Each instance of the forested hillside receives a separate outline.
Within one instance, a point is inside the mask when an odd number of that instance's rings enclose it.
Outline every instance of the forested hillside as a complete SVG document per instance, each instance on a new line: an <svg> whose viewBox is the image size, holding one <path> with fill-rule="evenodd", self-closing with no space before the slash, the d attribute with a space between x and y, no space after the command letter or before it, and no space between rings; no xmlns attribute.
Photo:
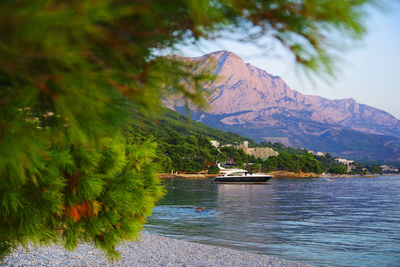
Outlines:
<svg viewBox="0 0 400 267"><path fill-rule="evenodd" d="M215 162L225 162L236 165L242 168L245 166L253 171L259 171L260 167L265 171L283 170L321 173L323 170L322 166L311 154L307 154L305 150L288 148L279 143L275 144L268 143L256 144L254 141L234 133L230 133L215 129L198 122L189 120L184 116L174 111L164 108L161 109L156 119L144 118L132 107L132 115L135 119L133 125L133 129L129 134L132 138L143 139L153 139L158 143L157 158L162 172L178 171L193 172L197 172L209 169L212 173L216 171L215 166ZM233 147L225 147L218 149L211 145L210 140L215 140L223 144L229 144L240 143L247 140L252 147L258 146L271 147L279 151L280 155L276 157L271 157L265 161L246 154L240 149L236 149Z"/></svg>
<svg viewBox="0 0 400 267"><path fill-rule="evenodd" d="M201 123L191 120L177 112L174 111L167 108L161 108L156 118L146 118L142 116L132 107L132 115L137 118L134 122L134 127L147 134L150 134L157 138L163 139L167 136L172 134L175 132L181 135L202 135L212 140L216 140L222 144L236 143L240 143L246 140L249 141L249 145L255 145L254 141L248 138L242 136L235 133L218 130Z"/></svg>
<svg viewBox="0 0 400 267"><path fill-rule="evenodd" d="M339 163L328 153L324 156L316 156L308 153L306 148L296 148L287 147L280 143L262 142L258 144L252 140L234 133L221 131L195 121L191 120L177 112L166 108L161 108L155 117L145 117L131 105L132 125L131 130L126 132L133 142L143 142L150 139L157 143L156 158L161 172L196 172L207 171L211 173L217 173L219 169L215 166L216 162L233 164L241 168L246 168L252 171L262 171L267 172L281 170L295 172L307 172L318 173L326 172L342 174L347 172L347 167ZM223 147L217 148L211 145L210 140L215 140L222 144L238 144L248 140L250 147L270 147L280 154L264 160L245 154L243 150L232 147ZM356 163L351 173L355 174L380 173L378 165Z"/></svg>

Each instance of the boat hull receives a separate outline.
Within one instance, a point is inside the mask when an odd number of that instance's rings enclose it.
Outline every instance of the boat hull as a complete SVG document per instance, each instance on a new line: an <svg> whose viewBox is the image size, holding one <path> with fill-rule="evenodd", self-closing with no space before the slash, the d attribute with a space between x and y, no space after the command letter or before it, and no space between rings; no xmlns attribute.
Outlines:
<svg viewBox="0 0 400 267"><path fill-rule="evenodd" d="M264 183L268 181L268 180L272 178L272 176L262 175L264 176L224 176L216 177L213 181L213 183Z"/></svg>

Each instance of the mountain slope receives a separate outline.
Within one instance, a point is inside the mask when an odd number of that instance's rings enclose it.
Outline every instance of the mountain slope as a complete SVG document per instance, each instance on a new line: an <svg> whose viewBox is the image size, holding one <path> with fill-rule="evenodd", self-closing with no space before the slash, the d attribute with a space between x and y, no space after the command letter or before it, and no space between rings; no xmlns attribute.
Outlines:
<svg viewBox="0 0 400 267"><path fill-rule="evenodd" d="M209 88L214 90L210 98L211 108L207 113L192 109L192 118L219 129L232 131L251 138L259 142L265 140L282 143L296 147L305 147L315 150L325 151L358 159L383 159L400 160L400 121L388 113L370 106L358 103L353 99L331 100L317 96L305 95L289 88L281 77L272 75L245 62L234 54L226 51L219 51L201 57L184 59L197 62L196 70L209 69L218 77ZM184 103L181 99L170 100L164 101L169 108L182 112Z"/></svg>
<svg viewBox="0 0 400 267"><path fill-rule="evenodd" d="M188 121L187 117L179 113L169 109L163 108L159 111L157 120L150 120L144 117L132 107L131 114L135 119L132 126L135 128L140 129L140 132L153 135L155 137L164 137L174 132L184 136L193 135L201 135L209 138L212 140L216 140L222 144L235 143L241 143L248 140L251 145L255 144L253 140L232 132L219 130L195 121Z"/></svg>

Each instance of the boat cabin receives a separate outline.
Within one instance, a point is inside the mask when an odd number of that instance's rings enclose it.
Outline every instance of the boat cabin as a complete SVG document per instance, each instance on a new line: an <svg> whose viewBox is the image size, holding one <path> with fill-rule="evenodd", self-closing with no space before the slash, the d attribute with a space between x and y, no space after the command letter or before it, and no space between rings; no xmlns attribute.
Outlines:
<svg viewBox="0 0 400 267"><path fill-rule="evenodd" d="M240 170L236 171L230 172L224 175L225 176L244 176L251 175L251 173L245 170Z"/></svg>

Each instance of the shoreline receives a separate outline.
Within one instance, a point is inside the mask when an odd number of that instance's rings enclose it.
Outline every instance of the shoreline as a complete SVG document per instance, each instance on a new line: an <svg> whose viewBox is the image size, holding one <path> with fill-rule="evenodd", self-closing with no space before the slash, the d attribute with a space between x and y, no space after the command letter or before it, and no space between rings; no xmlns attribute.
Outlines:
<svg viewBox="0 0 400 267"><path fill-rule="evenodd" d="M333 175L333 174L328 176L326 175L322 177L342 178L376 178L379 176L377 175L363 175L351 174L347 174L339 175L341 174Z"/></svg>
<svg viewBox="0 0 400 267"><path fill-rule="evenodd" d="M255 266L298 267L311 267L312 265L282 259L275 257L244 252L226 248L184 241L180 240L152 234L142 231L139 238L140 242L127 242L119 246L117 249L120 253L120 260L109 262L101 251L88 244L81 244L72 252L65 249L57 245L53 245L46 247L36 247L28 246L29 252L20 246L14 253L6 257L0 266L106 266Z"/></svg>
<svg viewBox="0 0 400 267"><path fill-rule="evenodd" d="M322 177L322 175L314 173L307 173L301 172L297 173L288 171L275 171L267 173L269 175L273 175L273 178L318 178Z"/></svg>
<svg viewBox="0 0 400 267"><path fill-rule="evenodd" d="M160 180L173 179L190 180L194 180L207 179L214 178L224 174L172 174L160 173L159 176ZM304 173L302 172L298 173L286 171L272 171L274 172L264 173L268 175L273 175L273 178L318 178L323 176L318 174L312 173Z"/></svg>
<svg viewBox="0 0 400 267"><path fill-rule="evenodd" d="M342 174L344 175L334 174L327 175L312 173L307 173L301 172L297 173L288 171L274 171L265 174L269 175L273 175L273 178L332 178L375 178L379 175L371 175L349 174ZM172 174L160 173L158 177L162 180L172 179L189 180L194 180L209 179L214 178L223 174Z"/></svg>
<svg viewBox="0 0 400 267"><path fill-rule="evenodd" d="M219 175L217 174L172 174L160 173L159 176L159 178L163 180L170 179L175 179L188 180L203 179L207 179L214 178Z"/></svg>

